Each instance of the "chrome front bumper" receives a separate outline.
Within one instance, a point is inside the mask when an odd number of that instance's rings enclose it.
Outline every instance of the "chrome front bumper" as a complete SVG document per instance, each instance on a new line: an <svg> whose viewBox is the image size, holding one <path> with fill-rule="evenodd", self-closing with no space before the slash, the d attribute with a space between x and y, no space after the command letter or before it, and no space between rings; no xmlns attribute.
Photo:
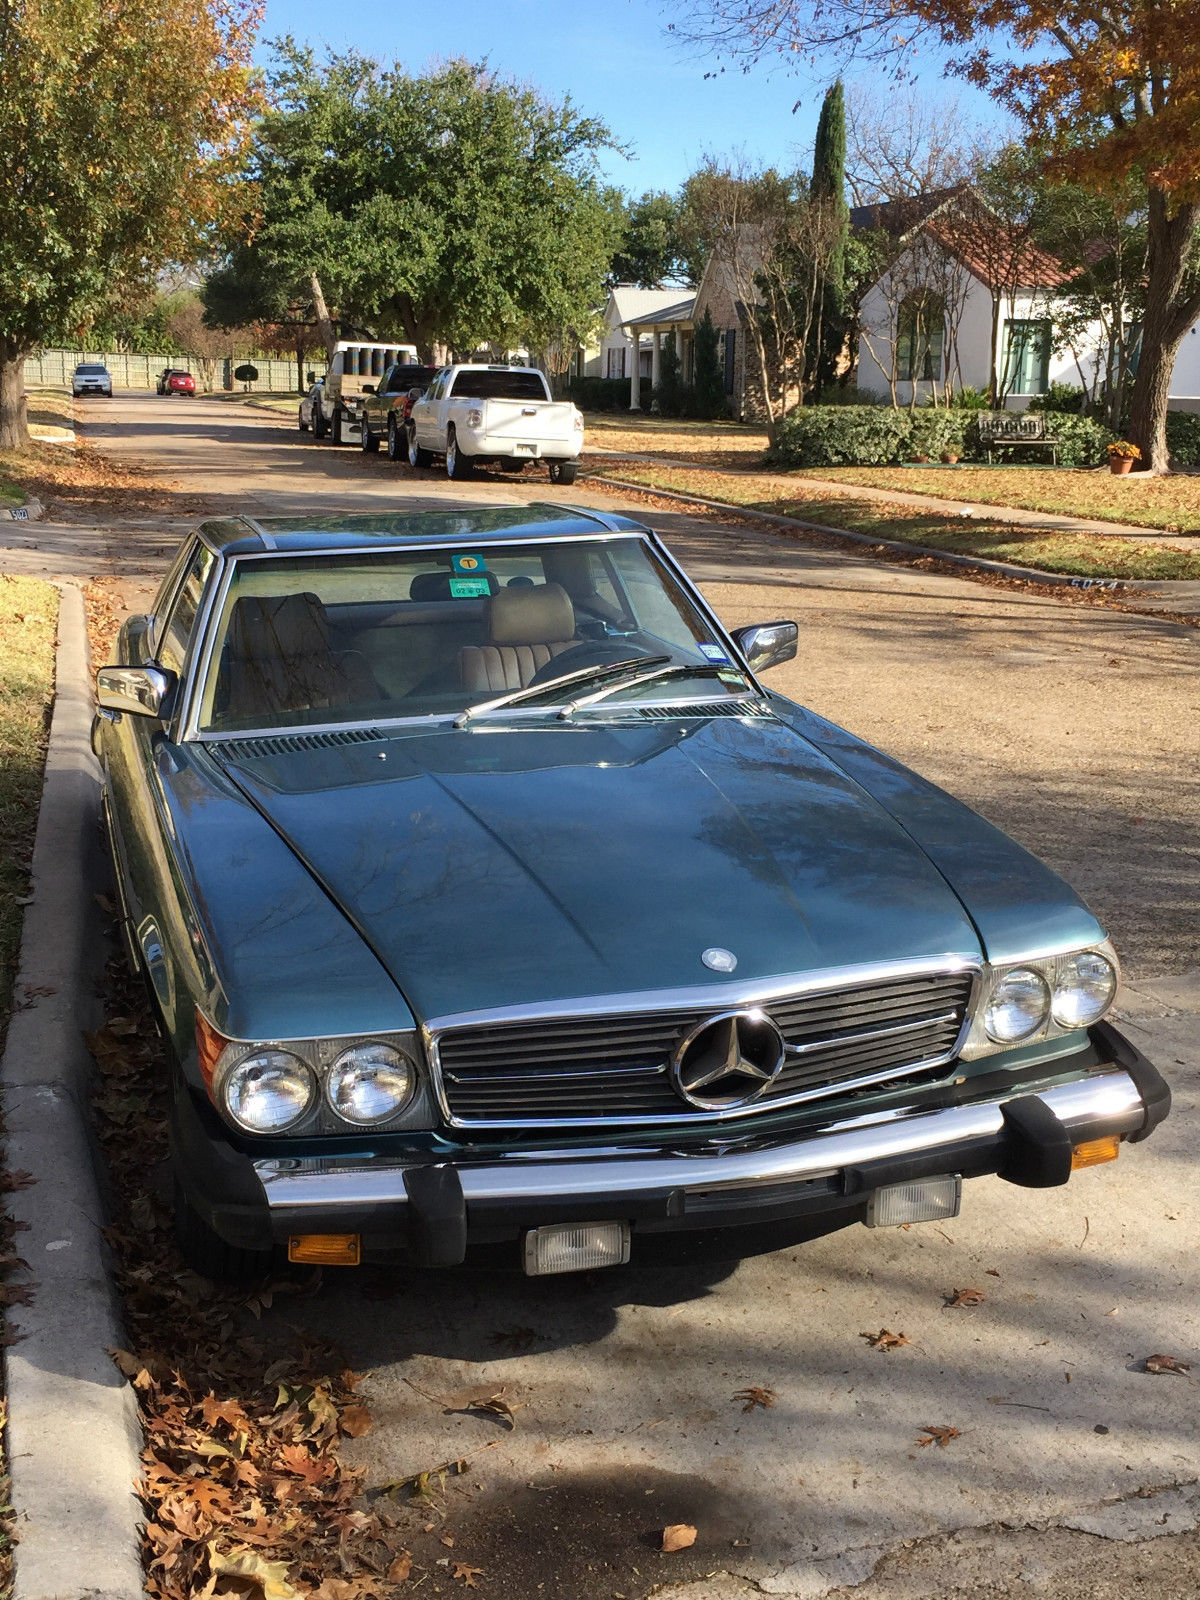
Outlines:
<svg viewBox="0 0 1200 1600"><path fill-rule="evenodd" d="M667 1193L687 1197L840 1179L893 1166L945 1162L946 1170L959 1170L972 1147L993 1148L1011 1126L1011 1107L1036 1097L1009 1096L936 1110L868 1114L799 1139L692 1153L632 1150L509 1153L499 1158L462 1156L436 1167L455 1172L467 1207L496 1202L513 1209L569 1199L575 1205L591 1196L611 1210L613 1203ZM333 1228L339 1211L356 1214L414 1200L406 1176L431 1164L383 1158L314 1157L255 1161L254 1168L272 1212L286 1213L299 1229L316 1212ZM1137 1134L1147 1119L1147 1104L1131 1074L1115 1067L1036 1094L1072 1143L1111 1134Z"/></svg>

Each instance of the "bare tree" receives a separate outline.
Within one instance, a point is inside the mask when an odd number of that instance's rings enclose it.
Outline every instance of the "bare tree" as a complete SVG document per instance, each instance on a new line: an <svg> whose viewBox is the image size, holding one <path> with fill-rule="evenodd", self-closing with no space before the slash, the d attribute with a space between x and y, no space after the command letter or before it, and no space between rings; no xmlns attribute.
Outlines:
<svg viewBox="0 0 1200 1600"><path fill-rule="evenodd" d="M802 401L814 375L808 371L810 351L819 350L824 288L832 254L842 236L843 218L834 202L809 197L807 179L749 167L744 161L722 164L711 160L689 182L705 224L710 252L709 281L715 294L724 290L745 327L770 438L787 412Z"/></svg>
<svg viewBox="0 0 1200 1600"><path fill-rule="evenodd" d="M986 143L980 129L969 121L956 96L932 97L909 86L893 85L884 97L858 83L847 95L847 181L855 205L861 206L928 195L951 188L967 180L979 162Z"/></svg>
<svg viewBox="0 0 1200 1600"><path fill-rule="evenodd" d="M211 391L215 385L217 363L233 353L229 333L205 325L203 305L197 297L191 297L183 302L171 315L166 324L167 330L173 340L199 366L202 386Z"/></svg>

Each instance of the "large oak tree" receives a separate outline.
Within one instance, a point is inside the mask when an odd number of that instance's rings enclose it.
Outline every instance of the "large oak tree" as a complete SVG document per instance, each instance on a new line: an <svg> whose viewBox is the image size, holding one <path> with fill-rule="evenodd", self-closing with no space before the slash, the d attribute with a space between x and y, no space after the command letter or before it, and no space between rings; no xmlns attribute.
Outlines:
<svg viewBox="0 0 1200 1600"><path fill-rule="evenodd" d="M26 445L24 361L40 344L81 334L119 286L148 281L168 261L194 259L220 215L256 94L248 59L258 14L251 0L31 0L0 0L0 376L0 449Z"/></svg>
<svg viewBox="0 0 1200 1600"><path fill-rule="evenodd" d="M1179 344L1200 314L1200 282L1196 246L1200 204L1200 0L679 0L685 16L678 31L746 62L774 52L808 55L830 50L898 60L922 42L937 42L949 52L952 69L989 92L1039 138L1048 137L1055 148L1046 171L1106 194L1134 179L1144 187L1148 220L1145 300L1140 360L1131 399L1130 432L1154 471L1167 466L1165 424L1170 381Z"/></svg>
<svg viewBox="0 0 1200 1600"><path fill-rule="evenodd" d="M258 125L247 173L249 206L242 236L230 253L227 270L253 273L284 296L307 298L320 322L325 303L342 328L410 339L428 360L436 343L465 351L487 342L500 349L548 341L574 327L581 333L603 299L603 281L622 226L619 199L598 180L597 155L613 142L605 124L473 63L452 60L419 77L351 51L319 61L311 50L286 39L278 41L270 85L272 107Z"/></svg>

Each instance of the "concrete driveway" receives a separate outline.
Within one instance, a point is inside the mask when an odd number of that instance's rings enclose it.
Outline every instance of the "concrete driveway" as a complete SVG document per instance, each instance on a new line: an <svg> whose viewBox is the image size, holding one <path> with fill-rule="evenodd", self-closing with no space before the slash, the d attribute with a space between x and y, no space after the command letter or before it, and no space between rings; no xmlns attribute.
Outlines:
<svg viewBox="0 0 1200 1600"><path fill-rule="evenodd" d="M375 1427L350 1447L375 1486L461 1459L427 1506L393 1503L432 1593L459 1592L451 1561L479 1568L478 1591L502 1599L639 1596L677 1582L705 1600L750 1592L809 1597L864 1580L884 1560L871 1595L952 1594L980 1549L978 1593L1046 1588L1102 1549L1109 1575L1120 1559L1097 1540L1182 1534L1175 1571L1192 1557L1200 1462L1196 1377L1200 1372L1200 1190L1195 1161L1200 1071L1200 982L1197 974L1200 634L1168 623L861 560L764 531L631 507L662 531L728 624L785 615L801 621L801 654L772 681L960 794L1071 877L1107 921L1127 962L1126 1028L1173 1081L1176 1113L1152 1141L1052 1192L1021 1191L989 1179L968 1185L962 1218L944 1226L846 1234L745 1262L540 1282L475 1274L332 1274L318 1294L269 1313L282 1340L297 1323L336 1337L363 1380ZM173 401L138 395L82 405L86 435L110 452L153 465L173 488L171 526L205 513L556 499L621 508L614 495L497 475L462 487L310 440L282 418L213 400ZM92 566L149 580L163 551L162 523L97 533ZM41 528L42 559L88 562L80 529ZM662 1555L657 1535L672 1522L699 1529L693 1549ZM1155 1352L1195 1363L1191 1376L1149 1375L1142 1365ZM517 1426L468 1405L503 1392ZM1041 1565L1020 1546L1021 1528L1043 1525ZM867 1344L883 1328L906 1339L890 1351ZM948 1305L964 1289L983 1292L975 1305ZM744 1410L750 1388L767 1402Z"/></svg>

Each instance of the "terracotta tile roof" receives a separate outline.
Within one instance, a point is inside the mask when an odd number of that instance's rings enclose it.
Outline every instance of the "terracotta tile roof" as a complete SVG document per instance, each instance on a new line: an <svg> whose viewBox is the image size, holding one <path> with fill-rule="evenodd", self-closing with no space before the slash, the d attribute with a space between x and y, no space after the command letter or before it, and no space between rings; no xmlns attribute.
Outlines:
<svg viewBox="0 0 1200 1600"><path fill-rule="evenodd" d="M936 221L929 226L929 233L947 250L958 258L966 268L984 283L990 285L990 273L994 267L1015 287L1030 289L1058 289L1068 283L1073 275L1058 259L1029 239L1020 246L1014 269L1010 271L1010 258L1006 246L1000 243L990 261L986 247L966 233L940 226ZM987 224L981 221L972 225L978 230Z"/></svg>

